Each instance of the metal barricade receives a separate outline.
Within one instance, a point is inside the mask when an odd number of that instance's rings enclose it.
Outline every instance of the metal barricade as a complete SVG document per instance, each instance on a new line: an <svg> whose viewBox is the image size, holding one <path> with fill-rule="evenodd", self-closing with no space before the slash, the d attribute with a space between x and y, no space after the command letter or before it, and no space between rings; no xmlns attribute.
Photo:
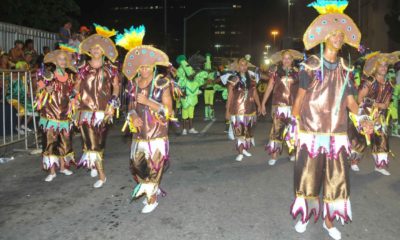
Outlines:
<svg viewBox="0 0 400 240"><path fill-rule="evenodd" d="M21 147L21 143L23 142L23 151L28 151L29 147L33 146L39 150L36 118L38 115L33 106L34 100L34 90L32 82L36 75L28 71L14 70L0 70L1 102L1 133L0 148L12 146L14 151L18 151L17 146ZM29 125L33 126L33 130L29 129Z"/></svg>
<svg viewBox="0 0 400 240"><path fill-rule="evenodd" d="M41 30L17 25L8 23L0 22L0 47L3 51L7 52L14 47L14 42L17 40L21 40L23 41L27 39L34 39L34 46L38 53L42 53L42 47L47 46L51 48L49 49L53 49L55 45L58 41L58 37L56 33L53 33Z"/></svg>

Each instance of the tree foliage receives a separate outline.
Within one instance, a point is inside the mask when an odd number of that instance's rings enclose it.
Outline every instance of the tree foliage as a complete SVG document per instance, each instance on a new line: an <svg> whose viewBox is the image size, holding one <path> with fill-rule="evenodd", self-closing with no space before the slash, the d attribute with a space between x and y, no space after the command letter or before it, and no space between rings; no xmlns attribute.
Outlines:
<svg viewBox="0 0 400 240"><path fill-rule="evenodd" d="M58 31L58 28L63 25L66 21L71 21L74 26L78 26L77 18L80 14L80 6L73 0L3 0L0 9L0 21L12 23L19 25L51 31Z"/></svg>

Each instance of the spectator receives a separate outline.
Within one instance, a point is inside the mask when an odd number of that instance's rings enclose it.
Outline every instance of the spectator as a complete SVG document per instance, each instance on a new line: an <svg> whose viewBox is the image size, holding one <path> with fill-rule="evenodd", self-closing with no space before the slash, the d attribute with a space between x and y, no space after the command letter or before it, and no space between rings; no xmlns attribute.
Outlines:
<svg viewBox="0 0 400 240"><path fill-rule="evenodd" d="M11 69L12 64L10 63L9 59L9 55L3 52L0 56L0 70L6 70Z"/></svg>
<svg viewBox="0 0 400 240"><path fill-rule="evenodd" d="M80 35L75 33L76 34L73 34L71 39L70 39L68 43L71 47L72 46L76 48L79 48L80 42L81 40L79 39Z"/></svg>
<svg viewBox="0 0 400 240"><path fill-rule="evenodd" d="M22 41L20 40L16 40L14 43L14 48L11 49L9 53L10 61L14 63L17 63L19 61L23 61L24 59L24 54L23 47L24 45Z"/></svg>
<svg viewBox="0 0 400 240"><path fill-rule="evenodd" d="M80 33L79 40L82 41L87 37L90 35L90 29L85 26L81 26L79 31Z"/></svg>
<svg viewBox="0 0 400 240"><path fill-rule="evenodd" d="M37 60L37 64L40 66L42 65L44 58L45 55L50 52L50 48L48 46L44 46L42 50L43 50L43 53L39 55L39 56Z"/></svg>
<svg viewBox="0 0 400 240"><path fill-rule="evenodd" d="M60 28L59 33L59 38L60 42L65 43L63 44L68 44L69 40L71 37L71 33L72 23L70 21L66 21L68 22L65 22L64 26Z"/></svg>
<svg viewBox="0 0 400 240"><path fill-rule="evenodd" d="M32 64L37 62L38 54L36 50L34 48L34 41L32 39L28 39L25 41L24 50L25 55L26 53L30 53L32 57L31 65Z"/></svg>

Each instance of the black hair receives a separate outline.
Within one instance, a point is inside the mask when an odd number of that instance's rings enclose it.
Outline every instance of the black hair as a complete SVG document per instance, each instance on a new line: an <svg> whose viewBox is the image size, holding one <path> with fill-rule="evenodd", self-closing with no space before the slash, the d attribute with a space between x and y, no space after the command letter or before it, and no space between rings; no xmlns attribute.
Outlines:
<svg viewBox="0 0 400 240"><path fill-rule="evenodd" d="M17 44L22 44L23 45L24 44L22 40L15 40L14 43L15 47Z"/></svg>
<svg viewBox="0 0 400 240"><path fill-rule="evenodd" d="M49 46L43 46L42 49L44 52L46 49L50 50Z"/></svg>
<svg viewBox="0 0 400 240"><path fill-rule="evenodd" d="M34 43L33 39L26 39L25 41L25 45L32 44Z"/></svg>

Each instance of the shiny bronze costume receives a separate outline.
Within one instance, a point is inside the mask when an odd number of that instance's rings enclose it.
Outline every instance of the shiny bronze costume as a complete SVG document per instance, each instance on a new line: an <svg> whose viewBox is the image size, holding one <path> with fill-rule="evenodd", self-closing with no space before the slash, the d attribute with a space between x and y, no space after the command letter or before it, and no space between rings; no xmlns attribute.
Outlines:
<svg viewBox="0 0 400 240"><path fill-rule="evenodd" d="M228 94L232 94L231 101L229 108L230 113L231 117L231 123L234 133L236 140L236 148L239 149L242 145L244 150L248 150L254 144L254 140L252 132L252 129L256 122L257 117L256 114L256 105L253 93L256 87L256 81L252 78L247 71L245 76L241 76L238 72L236 75L229 78L229 84L233 86L232 91ZM250 82L249 86L245 86Z"/></svg>
<svg viewBox="0 0 400 240"><path fill-rule="evenodd" d="M387 167L389 163L388 154L390 152L389 147L388 133L389 129L387 119L387 109L382 109L378 110L373 107L373 103L385 103L390 100L394 89L390 81L387 81L383 84L379 83L376 79L372 78L373 79L364 79L361 89L368 88L368 93L360 105L361 110L361 114L370 115L374 111L378 111L376 117L374 117L375 121L374 133L371 137L371 151L375 162L375 166L379 168L386 166ZM365 136L361 135L354 126L349 126L349 137L351 142L352 150L351 159L357 161L361 160L362 156L367 144Z"/></svg>
<svg viewBox="0 0 400 240"><path fill-rule="evenodd" d="M313 213L316 221L320 214L320 190L323 189L323 201L324 217L327 216L331 221L337 218L344 222L350 221L352 216L349 196L350 190L349 186L348 163L347 159L350 153L350 146L347 135L347 123L348 113L346 108L347 104L346 98L353 92L350 84L344 86L346 73L352 70L344 65L343 58L334 63L324 62L324 74L322 80L320 68L320 61L318 57L312 56L303 64L305 68L300 74L300 87L305 89L306 93L300 108L299 131L297 147L297 157L295 164L294 182L296 198L291 208L291 214L295 217L302 212L302 222L308 221ZM342 87L345 89L343 98L339 98Z"/></svg>
<svg viewBox="0 0 400 240"><path fill-rule="evenodd" d="M155 79L153 84L151 83L143 89L138 86L136 80L132 81L130 92L131 101L130 104L130 111L135 113L143 122L143 126L139 128L133 133L132 148L131 146L130 168L135 180L138 184L139 188L146 185L151 186L152 190L148 194L147 198L149 199L158 189L161 180L165 165L168 160L169 152L168 127L168 119L151 110L149 107L136 102L136 95L143 93L150 99L162 105L162 98L166 91L170 91L170 81L160 76Z"/></svg>
<svg viewBox="0 0 400 240"><path fill-rule="evenodd" d="M74 74L69 74L67 79L63 81L58 80L54 73L50 73L42 80L46 87L52 87L53 91L50 93L47 92L45 87L41 89L38 95L40 99L36 100L39 102L40 118L39 125L42 129L43 161L43 167L46 171L54 166L60 167L60 160L64 161L66 166L68 166L70 162L74 162L74 153L72 147L72 135L71 128L72 124L69 116L71 112L71 103L70 98L73 94L74 80Z"/></svg>
<svg viewBox="0 0 400 240"><path fill-rule="evenodd" d="M272 114L273 124L270 133L269 138L269 142L266 146L266 150L270 155L274 153L281 153L283 148L282 145L286 138L286 134L290 126L291 121L291 113L292 109L298 89L299 82L297 69L293 68L289 70L285 70L281 67L279 67L272 80L274 83L274 87L272 93Z"/></svg>
<svg viewBox="0 0 400 240"><path fill-rule="evenodd" d="M118 68L109 62L105 62L102 67L94 68L88 63L83 64L79 69L78 76L78 81L80 81L80 88L79 92L81 100L79 104L78 123L80 127L82 137L83 149L83 154L79 162L78 166L83 166L92 169L96 167L99 169L103 169L103 153L105 145L108 127L113 118L107 119L105 113L110 106L110 99L112 99L113 83L115 77L118 77Z"/></svg>

